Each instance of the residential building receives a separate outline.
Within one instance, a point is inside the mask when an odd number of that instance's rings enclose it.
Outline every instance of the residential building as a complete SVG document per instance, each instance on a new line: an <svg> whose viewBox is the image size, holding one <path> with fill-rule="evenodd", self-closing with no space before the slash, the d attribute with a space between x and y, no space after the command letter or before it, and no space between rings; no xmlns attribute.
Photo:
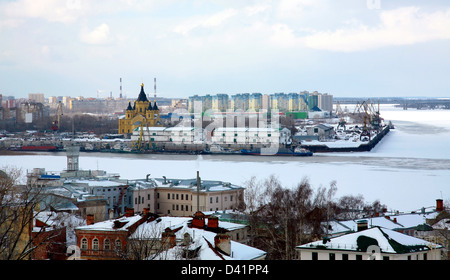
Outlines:
<svg viewBox="0 0 450 280"><path fill-rule="evenodd" d="M363 224L358 232L346 234L338 237L330 238L302 245L296 247L300 260L369 260L373 259L380 260L441 260L441 254L442 246L417 238L413 237L391 230L378 227L367 228L367 221L361 221Z"/></svg>
<svg viewBox="0 0 450 280"><path fill-rule="evenodd" d="M31 232L31 238L34 249L32 253L31 259L36 260L65 260L67 251L66 245L67 239L66 225L67 221L56 214L57 213L44 211L38 213L35 215Z"/></svg>
<svg viewBox="0 0 450 280"><path fill-rule="evenodd" d="M300 109L300 96L296 93L289 93L288 96L288 111L290 112L299 111Z"/></svg>
<svg viewBox="0 0 450 280"><path fill-rule="evenodd" d="M308 95L308 103L307 101L308 106L308 110L314 110L315 107L319 108L319 93L316 91Z"/></svg>
<svg viewBox="0 0 450 280"><path fill-rule="evenodd" d="M144 215L135 215L133 209L128 209L124 216L119 217L116 219L110 219L102 222L94 223L91 215L87 215L87 225L75 228L78 249L80 247L80 258L87 260L116 260L126 258L128 237L133 234L137 227L151 218L146 212Z"/></svg>
<svg viewBox="0 0 450 280"><path fill-rule="evenodd" d="M266 252L252 247L245 244L247 236L247 226L243 225L220 221L214 216L209 216L205 215L201 212L196 212L191 218L169 217L160 217L153 221L141 224L134 233L130 236L129 243L141 244L134 247L152 247L145 255L141 255L141 259L158 260L263 260L266 256Z"/></svg>
<svg viewBox="0 0 450 280"><path fill-rule="evenodd" d="M260 93L251 93L249 97L248 108L249 110L253 110L257 112L263 109L263 95Z"/></svg>
<svg viewBox="0 0 450 280"><path fill-rule="evenodd" d="M106 207L103 212L97 213L99 215L98 219L103 219L100 217L102 213L104 215L103 220L110 216L109 215L110 211L113 211L114 215L118 216L125 213L127 198L127 189L129 186L125 180L120 180L111 178L109 179L100 179L102 178L88 179L75 178L73 179L68 179L63 183L67 187L72 187L75 189L82 189L86 194L85 196L93 197L99 199L106 200Z"/></svg>
<svg viewBox="0 0 450 280"><path fill-rule="evenodd" d="M212 100L211 109L216 111L225 112L228 108L228 95L226 94L218 94L213 96L212 95Z"/></svg>
<svg viewBox="0 0 450 280"><path fill-rule="evenodd" d="M44 103L45 101L44 94L42 93L29 93L28 95L28 99L33 101L37 103Z"/></svg>
<svg viewBox="0 0 450 280"><path fill-rule="evenodd" d="M332 112L333 110L333 95L330 95L326 93L319 95L318 103L318 107L323 111Z"/></svg>
<svg viewBox="0 0 450 280"><path fill-rule="evenodd" d="M289 96L283 93L276 93L272 95L271 96L271 109L273 110L277 110L280 112L285 112L289 111Z"/></svg>
<svg viewBox="0 0 450 280"><path fill-rule="evenodd" d="M249 93L239 93L241 94L236 94L231 96L230 107L231 111L241 110L245 112L246 111L249 109L249 105L250 95Z"/></svg>

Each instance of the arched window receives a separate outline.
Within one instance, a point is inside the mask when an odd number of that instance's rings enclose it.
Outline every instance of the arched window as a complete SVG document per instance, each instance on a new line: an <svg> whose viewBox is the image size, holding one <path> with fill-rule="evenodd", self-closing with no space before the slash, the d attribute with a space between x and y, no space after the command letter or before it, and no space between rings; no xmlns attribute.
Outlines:
<svg viewBox="0 0 450 280"><path fill-rule="evenodd" d="M120 239L116 239L115 244L115 249L117 250L121 250L122 248L122 243Z"/></svg>
<svg viewBox="0 0 450 280"><path fill-rule="evenodd" d="M81 249L86 250L88 249L88 240L85 238L84 237L81 241Z"/></svg>
<svg viewBox="0 0 450 280"><path fill-rule="evenodd" d="M95 250L99 250L99 240L96 238L94 238L92 242L92 249Z"/></svg>
<svg viewBox="0 0 450 280"><path fill-rule="evenodd" d="M105 239L104 242L104 250L111 250L111 246L110 241L109 239Z"/></svg>

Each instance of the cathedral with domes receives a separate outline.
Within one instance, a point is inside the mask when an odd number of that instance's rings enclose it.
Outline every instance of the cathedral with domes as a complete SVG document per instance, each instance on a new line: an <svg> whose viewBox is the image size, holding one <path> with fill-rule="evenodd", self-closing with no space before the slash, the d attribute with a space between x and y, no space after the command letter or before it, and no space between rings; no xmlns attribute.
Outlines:
<svg viewBox="0 0 450 280"><path fill-rule="evenodd" d="M136 128L143 127L156 127L161 126L160 116L160 112L155 99L154 106L148 99L144 91L144 85L142 82L140 92L138 98L134 102L133 107L130 101L127 108L125 112L125 116L119 119L119 128L118 132L121 134L131 134Z"/></svg>

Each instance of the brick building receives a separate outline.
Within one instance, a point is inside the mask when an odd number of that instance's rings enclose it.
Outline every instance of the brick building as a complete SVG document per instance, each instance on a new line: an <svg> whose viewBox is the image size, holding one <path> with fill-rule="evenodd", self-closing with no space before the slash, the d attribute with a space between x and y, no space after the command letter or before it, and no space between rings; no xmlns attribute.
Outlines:
<svg viewBox="0 0 450 280"><path fill-rule="evenodd" d="M107 220L99 223L94 223L94 219L93 215L87 215L87 225L75 228L77 244L81 251L81 259L94 260L118 260L125 256L126 252L128 238L136 229L140 224L150 218L148 211L144 211L144 215L134 215L134 209L128 208L126 211L125 215L116 219Z"/></svg>

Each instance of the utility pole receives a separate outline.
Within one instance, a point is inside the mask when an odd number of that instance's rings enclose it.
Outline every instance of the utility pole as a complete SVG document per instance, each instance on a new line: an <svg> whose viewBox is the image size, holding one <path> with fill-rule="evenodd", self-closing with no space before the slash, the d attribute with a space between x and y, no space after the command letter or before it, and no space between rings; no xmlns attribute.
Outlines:
<svg viewBox="0 0 450 280"><path fill-rule="evenodd" d="M197 212L200 211L199 198L200 182L199 171L197 171Z"/></svg>

